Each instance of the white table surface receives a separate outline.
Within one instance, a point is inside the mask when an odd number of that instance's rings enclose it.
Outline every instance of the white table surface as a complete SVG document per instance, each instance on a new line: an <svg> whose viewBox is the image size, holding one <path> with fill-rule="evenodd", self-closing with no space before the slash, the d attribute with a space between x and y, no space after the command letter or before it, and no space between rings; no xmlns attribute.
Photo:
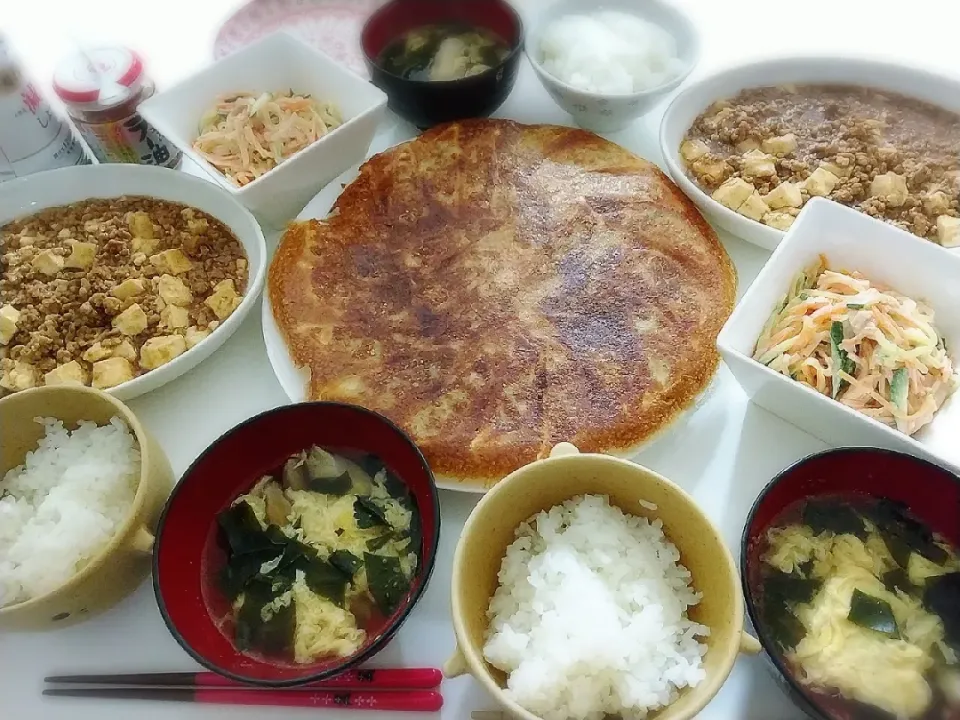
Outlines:
<svg viewBox="0 0 960 720"><path fill-rule="evenodd" d="M956 35L960 6L948 0L807 0L801 3L771 3L765 0L680 0L697 17L703 37L703 56L694 78L741 60L780 54L817 53L871 55L922 65L950 74L960 73L960 44ZM132 702L41 699L42 678L51 673L184 670L195 666L168 633L157 609L149 582L112 611L78 626L42 633L0 635L0 719L143 720L252 720L265 717L306 718L311 711ZM753 499L772 476L788 464L824 446L819 441L749 403L727 370L722 367L707 399L689 419L638 456L637 461L665 475L690 491L719 527L736 556L742 526ZM0 30L12 40L37 80L49 90L48 78L57 58L76 42L121 41L143 51L150 72L162 87L210 62L213 36L222 21L239 3L233 0L0 0ZM221 350L188 375L129 404L166 450L177 474L220 434L249 416L287 401L270 368L261 335L260 314L256 309ZM375 661L382 665L440 665L451 653L454 641L449 619L449 579L454 545L477 496L443 491L441 545L430 589L394 641ZM741 658L720 693L699 716L705 720L736 718L783 720L803 717L786 700L759 658ZM498 114L521 121L569 124L569 118L552 103L525 62L516 89ZM473 709L495 709L494 701L468 677L445 682L442 720L466 720ZM655 133L665 104L627 130L609 137L643 156L660 163ZM767 257L767 252L725 235L723 241L739 270L741 293ZM394 125L374 141L381 147L400 138ZM528 7L541 0L519 0Z"/></svg>

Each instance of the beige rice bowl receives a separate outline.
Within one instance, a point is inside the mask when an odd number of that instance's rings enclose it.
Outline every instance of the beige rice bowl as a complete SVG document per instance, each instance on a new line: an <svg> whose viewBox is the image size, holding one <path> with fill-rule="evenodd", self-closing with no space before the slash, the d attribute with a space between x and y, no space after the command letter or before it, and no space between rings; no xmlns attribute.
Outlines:
<svg viewBox="0 0 960 720"><path fill-rule="evenodd" d="M54 418L34 418L46 430L37 448L28 453L23 463L0 477L0 609L42 596L65 584L108 545L129 515L135 499L141 471L141 455L137 439L121 418L114 417L102 427L91 421L81 421L75 430L67 430L62 422Z"/></svg>

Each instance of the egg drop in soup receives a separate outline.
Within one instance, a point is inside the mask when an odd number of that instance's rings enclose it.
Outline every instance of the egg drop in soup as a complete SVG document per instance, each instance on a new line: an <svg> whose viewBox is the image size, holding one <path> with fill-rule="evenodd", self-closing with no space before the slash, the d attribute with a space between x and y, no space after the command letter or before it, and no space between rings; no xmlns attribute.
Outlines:
<svg viewBox="0 0 960 720"><path fill-rule="evenodd" d="M216 528L207 547L205 595L210 612L239 651L275 661L302 664L349 657L384 630L389 620L406 601L420 563L420 522L416 506L407 489L378 458L370 455L342 455L314 446L287 459L283 465L264 477L219 514Z"/></svg>
<svg viewBox="0 0 960 720"><path fill-rule="evenodd" d="M811 499L787 508L763 538L761 561L750 579L760 610L760 622L780 651L789 673L827 717L848 720L899 718L914 720L947 720L960 718L960 567L956 547L915 518L906 507L890 500L853 495Z"/></svg>

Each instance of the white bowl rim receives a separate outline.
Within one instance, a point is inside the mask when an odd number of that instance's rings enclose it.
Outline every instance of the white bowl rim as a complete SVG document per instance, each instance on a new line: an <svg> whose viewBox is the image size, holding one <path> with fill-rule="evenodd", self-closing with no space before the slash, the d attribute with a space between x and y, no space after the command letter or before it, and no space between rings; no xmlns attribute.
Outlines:
<svg viewBox="0 0 960 720"><path fill-rule="evenodd" d="M55 174L59 177L78 176L72 184L80 198L69 202L50 204L43 200L35 200L28 211L0 221L0 227L17 219L30 216L50 208L73 204L92 199L142 194L136 191L115 195L98 194L94 183L84 182L83 175L155 175L161 182L191 184L199 191L217 193L249 222L252 239L262 260L248 281L247 290L234 312L203 340L166 364L137 376L120 384L100 391L112 395L122 391L127 400L154 390L140 390L139 388L157 379L156 373L169 376L155 389L189 371L176 369L181 360L210 340L218 333L225 338L232 334L261 294L268 263L266 243L262 228L250 212L219 185L181 171L152 165L114 164L80 165L54 169L14 179L3 184L4 190L14 190L36 184L42 188L45 181ZM242 245L237 228L220 219ZM222 332L229 322L233 327L225 336ZM144 194L144 196L163 200L155 195ZM187 202L181 202L186 206L197 207ZM252 269L248 252L248 268ZM42 197L42 190L37 194Z"/></svg>
<svg viewBox="0 0 960 720"><path fill-rule="evenodd" d="M360 76L356 76L358 83L369 85L381 95L375 103L299 150L245 185L239 186L211 163L199 152L192 147L196 137L191 140L184 138L168 138L195 162L223 188L232 195L242 196L262 186L264 178L275 176L277 171L300 159L313 149L317 148L340 130L349 127L387 103L387 95ZM286 29L280 29L269 34L225 57L197 71L144 102L148 115L152 106L159 106L167 94L188 86L198 78L215 72L218 64L236 55L246 54L251 55L261 50L262 46L278 42L283 38L284 42L295 43L322 57L331 64L341 66L336 60L323 51L307 43ZM344 72L355 74L344 68ZM201 118L197 118L197 126Z"/></svg>
<svg viewBox="0 0 960 720"><path fill-rule="evenodd" d="M696 24L688 13L676 5L662 0L646 0L644 5L655 5L675 16L689 34L691 41L691 58L685 65L685 69L676 77L652 88L632 93L604 93L582 89L565 82L543 68L542 64L538 58L539 48L531 51L535 39L539 39L544 23L540 20L527 23L532 27L523 44L524 53L539 76L547 78L566 91L579 94L587 98L598 100L632 100L650 97L675 89L687 78L699 63L702 51L702 45L700 33ZM672 36L675 34L643 16L639 11L632 14L656 25ZM591 8L587 6L583 11L587 11ZM548 12L553 6L547 6Z"/></svg>
<svg viewBox="0 0 960 720"><path fill-rule="evenodd" d="M775 246L782 242L786 233L745 217L716 201L695 182L690 179L677 159L678 148L672 147L668 142L667 135L673 127L673 115L680 103L690 96L707 88L718 81L744 74L800 65L827 67L840 65L849 67L852 72L873 71L879 78L886 71L913 75L941 83L954 84L960 92L960 81L947 75L916 64L886 61L865 55L851 56L799 53L756 60L747 60L726 67L694 81L675 96L668 105L661 119L658 135L660 150L668 171L672 178L695 203L707 205L715 213L725 218L728 223L750 228L753 233L766 235L770 244ZM742 89L765 87L776 82L747 83ZM868 88L883 90L881 82L874 80L864 84ZM838 85L844 83L811 80L810 84ZM714 97L703 108L708 106L724 97ZM911 97L905 93L898 93L906 97Z"/></svg>

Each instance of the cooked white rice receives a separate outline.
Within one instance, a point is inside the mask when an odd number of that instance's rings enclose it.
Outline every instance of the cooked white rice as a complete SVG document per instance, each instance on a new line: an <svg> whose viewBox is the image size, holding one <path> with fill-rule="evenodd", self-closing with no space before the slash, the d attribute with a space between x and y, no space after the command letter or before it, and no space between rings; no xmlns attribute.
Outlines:
<svg viewBox="0 0 960 720"><path fill-rule="evenodd" d="M664 536L660 522L625 514L605 497L588 495L572 499L523 523L506 553L498 576L500 584L487 610L490 623L483 654L490 663L508 673L507 694L520 705L546 720L598 719L608 714L637 719L677 699L680 688L695 686L706 676L701 663L707 648L696 639L709 634L709 629L688 619L686 610L699 602L700 596L691 586L691 574L679 561L679 551Z"/></svg>
<svg viewBox="0 0 960 720"><path fill-rule="evenodd" d="M585 91L607 94L627 94L649 90L676 78L685 67L678 56L676 43L673 37L663 29L634 15L617 11L603 10L587 14L563 16L550 23L545 30L539 48L543 68L561 81Z"/></svg>
<svg viewBox="0 0 960 720"><path fill-rule="evenodd" d="M93 422L82 422L74 432L67 431L58 419L36 418L46 429L36 450L29 452L23 465L11 469L0 481L0 607L25 601L55 589L69 579L111 539L129 512L135 496L140 466L140 453L135 437L120 418L114 417L109 424L99 427Z"/></svg>

